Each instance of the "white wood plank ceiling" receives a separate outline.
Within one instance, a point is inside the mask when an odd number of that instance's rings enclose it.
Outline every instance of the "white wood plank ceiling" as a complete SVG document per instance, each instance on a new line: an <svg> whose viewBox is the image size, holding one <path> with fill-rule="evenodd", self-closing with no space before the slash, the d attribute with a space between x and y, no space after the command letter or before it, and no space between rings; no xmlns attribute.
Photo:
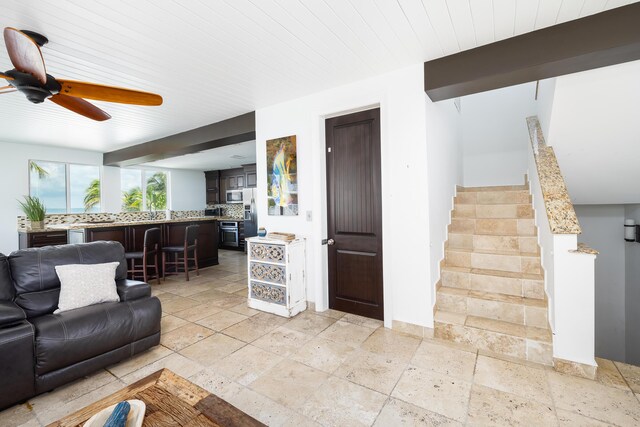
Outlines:
<svg viewBox="0 0 640 427"><path fill-rule="evenodd" d="M34 143L107 151L173 134L222 120L265 106L417 63L631 3L626 0L178 0L1 0L0 5L0 25L32 30L46 35L51 42L42 49L49 72L54 76L140 89L160 93L166 102L160 107L141 107L95 102L114 117L100 124L76 115L48 102L38 105L31 104L20 93L0 94L0 142ZM4 49L0 48L0 70L13 69Z"/></svg>

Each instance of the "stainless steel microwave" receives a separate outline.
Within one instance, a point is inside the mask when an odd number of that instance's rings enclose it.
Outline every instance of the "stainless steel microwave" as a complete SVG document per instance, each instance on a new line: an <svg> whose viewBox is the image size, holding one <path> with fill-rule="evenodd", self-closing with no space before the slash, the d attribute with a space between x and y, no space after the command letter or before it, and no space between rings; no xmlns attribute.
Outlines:
<svg viewBox="0 0 640 427"><path fill-rule="evenodd" d="M242 203L243 201L243 191L241 190L230 190L226 192L226 203Z"/></svg>

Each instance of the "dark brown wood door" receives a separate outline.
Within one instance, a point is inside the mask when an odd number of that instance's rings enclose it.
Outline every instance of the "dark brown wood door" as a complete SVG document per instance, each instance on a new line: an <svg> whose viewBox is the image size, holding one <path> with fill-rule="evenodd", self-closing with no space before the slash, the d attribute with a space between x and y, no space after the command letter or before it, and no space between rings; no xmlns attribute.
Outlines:
<svg viewBox="0 0 640 427"><path fill-rule="evenodd" d="M329 308L383 320L382 242L380 130L380 109L375 109L326 120L328 223L328 238L335 243L328 245L329 263Z"/></svg>

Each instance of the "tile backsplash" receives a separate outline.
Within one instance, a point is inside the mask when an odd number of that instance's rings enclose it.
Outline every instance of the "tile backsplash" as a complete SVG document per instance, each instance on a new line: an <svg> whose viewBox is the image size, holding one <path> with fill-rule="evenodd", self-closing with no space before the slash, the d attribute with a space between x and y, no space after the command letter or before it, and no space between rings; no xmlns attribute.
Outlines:
<svg viewBox="0 0 640 427"><path fill-rule="evenodd" d="M124 222L139 221L154 219L166 219L166 215L165 211L158 211L153 213L149 212L132 212L110 213L88 213L66 214L47 214L45 218L45 225L54 224L69 224L106 221ZM171 211L171 218L178 219L204 216L204 210L191 210L187 211ZM23 229L28 225L28 220L23 216L17 216L18 228Z"/></svg>
<svg viewBox="0 0 640 427"><path fill-rule="evenodd" d="M228 216L232 218L242 219L244 216L244 205L241 203L237 203L235 204L208 204L207 209L221 208L224 216Z"/></svg>

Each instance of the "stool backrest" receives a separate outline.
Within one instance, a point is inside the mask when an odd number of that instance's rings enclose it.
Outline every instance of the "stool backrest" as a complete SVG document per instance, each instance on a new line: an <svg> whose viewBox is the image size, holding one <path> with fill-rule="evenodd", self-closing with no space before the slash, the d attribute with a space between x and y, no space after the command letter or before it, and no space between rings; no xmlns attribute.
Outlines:
<svg viewBox="0 0 640 427"><path fill-rule="evenodd" d="M194 246L196 244L199 231L199 226L197 225L191 225L186 227L185 234L185 246L188 247Z"/></svg>
<svg viewBox="0 0 640 427"><path fill-rule="evenodd" d="M144 236L144 248L146 252L155 251L160 247L161 236L161 232L160 228L154 227L156 228L151 228L146 230Z"/></svg>

